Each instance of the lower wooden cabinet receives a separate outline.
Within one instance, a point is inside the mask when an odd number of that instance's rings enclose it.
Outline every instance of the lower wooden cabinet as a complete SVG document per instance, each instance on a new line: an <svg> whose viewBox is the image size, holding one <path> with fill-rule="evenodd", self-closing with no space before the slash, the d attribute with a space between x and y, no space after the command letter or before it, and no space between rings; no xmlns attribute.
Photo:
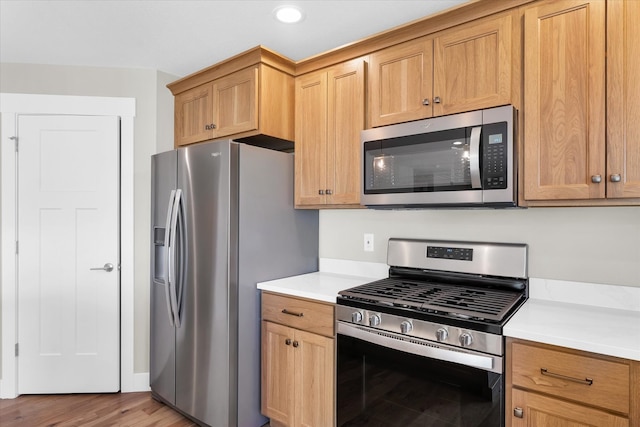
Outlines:
<svg viewBox="0 0 640 427"><path fill-rule="evenodd" d="M327 336L296 328L326 323L333 325L333 306L274 294L263 293L262 304L262 399L261 410L264 415L270 418L270 427L290 427L305 426L330 427L335 425L335 340L333 336L333 327L322 330Z"/></svg>
<svg viewBox="0 0 640 427"><path fill-rule="evenodd" d="M554 346L508 338L507 343L507 366L506 425L513 427L577 427L581 426L616 427L640 427L640 408L637 401L640 390L640 362L606 356Z"/></svg>
<svg viewBox="0 0 640 427"><path fill-rule="evenodd" d="M513 389L513 402L514 410L512 427L561 427L598 426L629 427L629 419L600 410L527 391Z"/></svg>

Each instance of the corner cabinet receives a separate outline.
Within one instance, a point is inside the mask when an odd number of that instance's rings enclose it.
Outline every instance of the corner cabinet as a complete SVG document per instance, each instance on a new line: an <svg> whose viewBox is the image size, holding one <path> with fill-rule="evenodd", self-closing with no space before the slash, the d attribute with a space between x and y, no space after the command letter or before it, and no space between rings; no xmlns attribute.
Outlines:
<svg viewBox="0 0 640 427"><path fill-rule="evenodd" d="M640 122L634 118L640 108L640 63L639 28L636 23L640 18L640 4L636 1L618 0L543 1L524 11L524 172L524 200L531 201L528 205L607 204L640 204Z"/></svg>
<svg viewBox="0 0 640 427"><path fill-rule="evenodd" d="M174 108L175 145L180 146L217 138L229 137L240 138L263 136L267 139L273 138L285 141L294 141L294 88L293 63L262 47L258 47L168 85L175 97Z"/></svg>
<svg viewBox="0 0 640 427"><path fill-rule="evenodd" d="M261 412L270 419L270 427L331 427L335 425L335 368L334 309L332 304L311 301L283 295L262 292L262 357Z"/></svg>
<svg viewBox="0 0 640 427"><path fill-rule="evenodd" d="M423 37L381 50L371 55L369 94L369 126L373 127L507 104L512 101L512 84L516 43L512 43L514 36L514 17L511 12L481 19L446 30L431 36Z"/></svg>
<svg viewBox="0 0 640 427"><path fill-rule="evenodd" d="M546 427L552 425L558 427L594 426L621 427L636 427L640 425L640 411L635 400L640 390L640 362L632 361L528 341L507 338L507 392L506 413L507 427Z"/></svg>
<svg viewBox="0 0 640 427"><path fill-rule="evenodd" d="M296 208L357 207L360 201L361 163L360 132L365 127L365 60L360 58L325 69L297 77L295 84L296 107L295 146L295 204Z"/></svg>

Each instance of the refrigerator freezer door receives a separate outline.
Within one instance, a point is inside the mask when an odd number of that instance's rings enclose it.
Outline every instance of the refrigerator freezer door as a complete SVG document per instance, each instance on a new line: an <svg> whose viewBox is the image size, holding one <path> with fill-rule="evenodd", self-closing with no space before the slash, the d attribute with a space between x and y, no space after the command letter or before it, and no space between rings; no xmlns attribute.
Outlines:
<svg viewBox="0 0 640 427"><path fill-rule="evenodd" d="M172 201L171 195L176 187L177 173L177 153L173 151L152 156L152 190L151 194L152 212L152 242L151 257L150 322L150 386L154 396L171 404L175 404L175 333L169 299L167 298L169 289L167 285L168 252L166 244L168 213L168 207Z"/></svg>
<svg viewBox="0 0 640 427"><path fill-rule="evenodd" d="M237 163L237 148L228 141L191 145L178 150L178 186L181 190L184 209L184 225L187 244L182 255L185 261L185 279L179 311L181 323L176 330L176 407L208 425L217 426L227 426L229 417L229 373L230 369L229 350L229 310L228 306L229 278L229 255L230 187L237 178L232 177L232 164Z"/></svg>

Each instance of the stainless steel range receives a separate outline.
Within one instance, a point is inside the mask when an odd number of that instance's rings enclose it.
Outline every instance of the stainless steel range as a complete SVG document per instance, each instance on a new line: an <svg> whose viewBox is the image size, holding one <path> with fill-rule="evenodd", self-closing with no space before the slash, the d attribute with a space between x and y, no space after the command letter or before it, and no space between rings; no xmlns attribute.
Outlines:
<svg viewBox="0 0 640 427"><path fill-rule="evenodd" d="M422 426L491 427L504 426L504 347L503 326L528 297L527 260L527 245L521 244L488 243L402 239L390 239L388 246L389 277L340 292L336 313L338 336L338 425Z"/></svg>

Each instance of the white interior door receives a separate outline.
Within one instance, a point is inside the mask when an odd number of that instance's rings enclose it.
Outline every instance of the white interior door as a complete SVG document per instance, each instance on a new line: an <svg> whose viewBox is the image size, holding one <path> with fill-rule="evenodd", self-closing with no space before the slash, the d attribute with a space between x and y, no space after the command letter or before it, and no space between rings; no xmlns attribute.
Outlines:
<svg viewBox="0 0 640 427"><path fill-rule="evenodd" d="M117 117L93 116L55 116L19 115L18 120L18 318L18 394L51 393L111 392L119 390L119 237L118 214L119 121ZM113 270L101 268L113 265Z"/></svg>

